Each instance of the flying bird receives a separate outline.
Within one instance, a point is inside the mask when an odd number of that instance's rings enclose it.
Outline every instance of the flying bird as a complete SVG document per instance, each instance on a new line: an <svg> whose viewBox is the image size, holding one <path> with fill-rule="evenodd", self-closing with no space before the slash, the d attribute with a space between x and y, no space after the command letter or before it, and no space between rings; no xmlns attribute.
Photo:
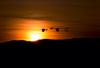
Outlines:
<svg viewBox="0 0 100 68"><path fill-rule="evenodd" d="M43 32L47 31L48 30L43 28L42 31Z"/></svg>

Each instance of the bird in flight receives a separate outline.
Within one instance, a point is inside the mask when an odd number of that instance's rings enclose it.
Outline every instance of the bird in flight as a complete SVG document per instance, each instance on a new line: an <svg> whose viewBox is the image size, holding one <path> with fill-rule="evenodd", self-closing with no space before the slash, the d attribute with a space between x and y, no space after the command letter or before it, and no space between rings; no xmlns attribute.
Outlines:
<svg viewBox="0 0 100 68"><path fill-rule="evenodd" d="M56 32L58 32L62 29L64 29L65 32L68 32L69 31L69 27L63 28L56 28L52 27L48 29L42 28L42 32L48 31L50 29L51 30L55 29Z"/></svg>

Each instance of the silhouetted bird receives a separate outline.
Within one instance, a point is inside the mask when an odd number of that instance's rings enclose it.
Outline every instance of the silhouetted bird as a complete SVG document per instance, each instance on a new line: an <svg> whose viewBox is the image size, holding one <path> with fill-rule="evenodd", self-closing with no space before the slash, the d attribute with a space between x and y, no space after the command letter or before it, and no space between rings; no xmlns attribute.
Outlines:
<svg viewBox="0 0 100 68"><path fill-rule="evenodd" d="M45 32L45 29L42 29L42 32Z"/></svg>
<svg viewBox="0 0 100 68"><path fill-rule="evenodd" d="M42 33L43 32L47 31L47 29L42 29Z"/></svg>
<svg viewBox="0 0 100 68"><path fill-rule="evenodd" d="M59 28L55 28L58 33L60 30Z"/></svg>
<svg viewBox="0 0 100 68"><path fill-rule="evenodd" d="M51 27L50 30L51 28L51 30L55 28Z"/></svg>

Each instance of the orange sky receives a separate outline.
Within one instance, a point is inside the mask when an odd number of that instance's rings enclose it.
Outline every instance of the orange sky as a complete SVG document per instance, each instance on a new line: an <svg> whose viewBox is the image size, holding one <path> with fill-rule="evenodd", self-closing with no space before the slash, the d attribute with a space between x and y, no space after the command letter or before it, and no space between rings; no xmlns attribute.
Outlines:
<svg viewBox="0 0 100 68"><path fill-rule="evenodd" d="M0 0L0 41L4 41L18 39L23 39L29 40L31 36L27 36L27 34L29 35L35 33L32 31L40 32L38 33L42 32L38 29L44 26L42 25L45 24L45 27L58 26L60 25L62 27L70 27L70 31L69 32L65 32L62 30L58 33L54 31L50 31L43 33L45 35L41 38L51 38L55 39L62 38L69 38L74 37L72 38L96 37L100 37L100 0ZM34 37L33 34L32 37Z"/></svg>
<svg viewBox="0 0 100 68"><path fill-rule="evenodd" d="M64 31L65 25L63 22L57 22L46 20L39 20L25 19L16 19L9 21L10 26L9 24L9 26L6 26L4 27L8 29L7 34L5 37L8 36L6 37L10 40L24 40L31 41L35 39L32 39L36 36L33 36L37 34L41 37L38 39L67 39L72 37L70 32L66 32ZM62 28L60 32L56 32L55 30L50 30L50 27L58 27ZM49 29L47 32L42 32L42 30L40 29L44 28ZM10 24L11 22L12 24Z"/></svg>

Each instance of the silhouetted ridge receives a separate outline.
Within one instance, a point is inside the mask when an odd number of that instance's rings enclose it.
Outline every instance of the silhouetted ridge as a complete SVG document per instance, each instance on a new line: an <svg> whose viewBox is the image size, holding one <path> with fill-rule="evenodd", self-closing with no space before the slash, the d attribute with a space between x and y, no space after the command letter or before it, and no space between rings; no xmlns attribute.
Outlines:
<svg viewBox="0 0 100 68"><path fill-rule="evenodd" d="M91 48L96 47L96 48L100 47L100 38L75 38L77 39L73 39L61 40L55 40L45 39L34 42L27 41L21 40L14 40L6 42L0 44L0 48L70 48L68 47L73 48L86 48L91 47L89 48L93 47Z"/></svg>

